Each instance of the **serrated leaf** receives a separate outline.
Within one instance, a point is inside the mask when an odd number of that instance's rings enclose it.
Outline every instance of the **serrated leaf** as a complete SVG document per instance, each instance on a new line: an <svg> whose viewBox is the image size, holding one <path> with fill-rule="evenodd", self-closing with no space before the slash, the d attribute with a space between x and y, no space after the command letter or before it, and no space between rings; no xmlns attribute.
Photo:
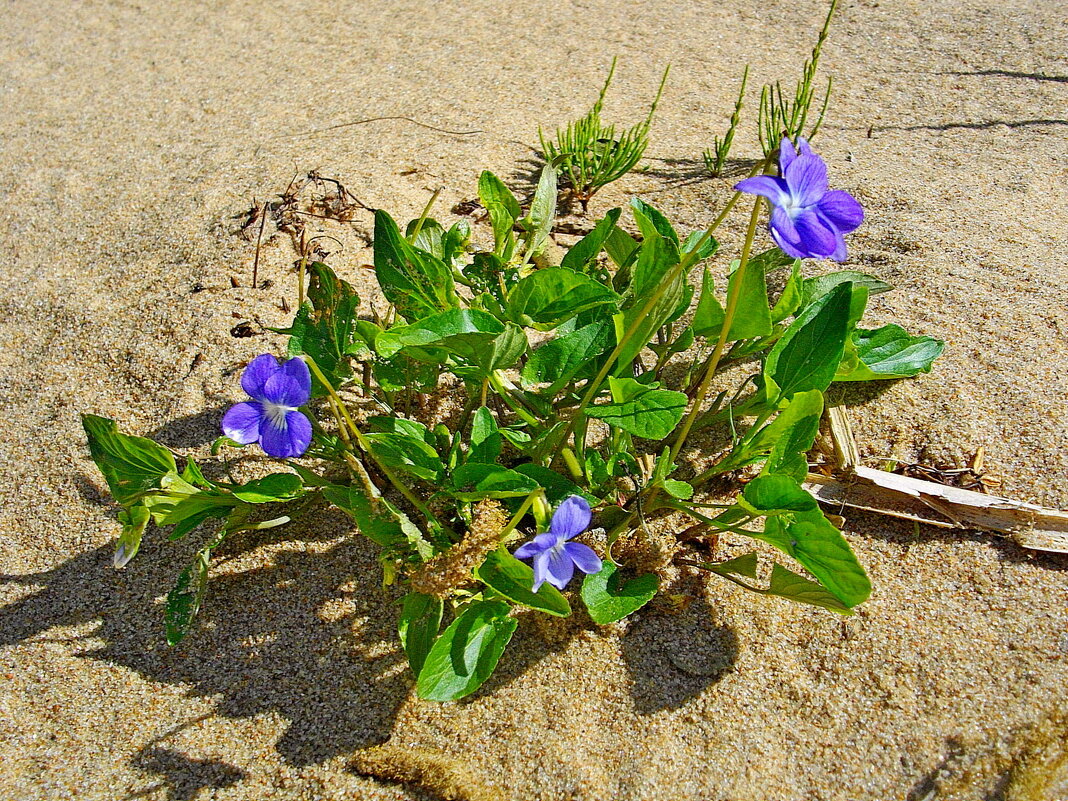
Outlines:
<svg viewBox="0 0 1068 801"><path fill-rule="evenodd" d="M815 509L817 505L815 499L801 487L799 483L784 475L770 474L756 477L744 487L742 495L747 503L760 512L765 513L781 510L806 512Z"/></svg>
<svg viewBox="0 0 1068 801"><path fill-rule="evenodd" d="M540 256L546 245L556 216L557 194L557 172L551 164L546 164L542 169L539 180L524 226L528 232L528 243L526 253L528 259Z"/></svg>
<svg viewBox="0 0 1068 801"><path fill-rule="evenodd" d="M859 330L853 333L852 340L858 361L854 367L844 374L840 373L835 377L835 381L856 381L913 377L921 373L930 372L933 362L942 354L945 345L943 341L925 336L911 336L900 326L890 324L874 330Z"/></svg>
<svg viewBox="0 0 1068 801"><path fill-rule="evenodd" d="M505 330L505 326L491 314L475 309L454 309L429 316L409 325L397 326L382 332L376 339L376 348L380 356L390 358L402 350L416 358L423 358L421 348L439 348L464 358L471 358Z"/></svg>
<svg viewBox="0 0 1068 801"><path fill-rule="evenodd" d="M389 556L400 556L415 557L424 562L435 553L432 546L405 513L381 496L369 497L361 487L332 485L324 488L323 493L328 500L353 518L362 534L381 546Z"/></svg>
<svg viewBox="0 0 1068 801"><path fill-rule="evenodd" d="M539 486L530 478L516 471L494 464L469 463L456 468L452 475L453 496L461 500L472 501L484 498L502 498L525 497Z"/></svg>
<svg viewBox="0 0 1068 801"><path fill-rule="evenodd" d="M143 493L159 487L161 478L169 473L176 472L176 466L173 455L166 449L149 439L121 434L113 420L95 415L83 414L82 421L92 458L102 473L115 500L125 506L137 500Z"/></svg>
<svg viewBox="0 0 1068 801"><path fill-rule="evenodd" d="M682 419L688 400L684 393L660 389L643 385L631 378L619 378L609 377L612 399L610 403L591 406L586 409L587 416L603 420L608 424L642 438L658 440L669 435Z"/></svg>
<svg viewBox="0 0 1068 801"><path fill-rule="evenodd" d="M304 495L303 485L299 476L292 473L275 473L231 488L233 495L243 501L254 504L289 501Z"/></svg>
<svg viewBox="0 0 1068 801"><path fill-rule="evenodd" d="M503 441L494 416L488 407L483 406L476 411L472 418L472 425L470 439L470 448L467 459L468 463L477 463L492 464L496 462L501 453Z"/></svg>
<svg viewBox="0 0 1068 801"><path fill-rule="evenodd" d="M599 625L605 625L621 619L638 610L655 596L659 588L659 577L655 574L646 574L623 582L616 565L605 559L600 572L585 576L581 591L581 595L592 620Z"/></svg>
<svg viewBox="0 0 1068 801"><path fill-rule="evenodd" d="M529 607L553 616L564 617L571 615L570 605L557 588L547 583L543 583L536 593L532 591L534 576L532 568L502 548L489 554L481 566L476 569L475 576L490 588L514 603Z"/></svg>
<svg viewBox="0 0 1068 801"><path fill-rule="evenodd" d="M803 305L803 283L800 259L794 259L791 266L791 273L784 286L783 290L771 311L771 320L774 325L781 322L795 313Z"/></svg>
<svg viewBox="0 0 1068 801"><path fill-rule="evenodd" d="M438 452L423 439L398 433L372 433L365 435L375 458L390 467L398 469L415 477L434 483L439 482L444 474L444 466Z"/></svg>
<svg viewBox="0 0 1068 801"><path fill-rule="evenodd" d="M423 699L441 701L456 700L474 692L490 677L518 624L508 616L511 606L501 601L477 601L467 606L435 642L426 659L417 681L417 694Z"/></svg>
<svg viewBox="0 0 1068 801"><path fill-rule="evenodd" d="M521 216L521 207L514 195L496 175L489 171L483 171L480 176L478 184L478 195L483 207L487 208L492 204L500 205L509 215L514 222Z"/></svg>
<svg viewBox="0 0 1068 801"><path fill-rule="evenodd" d="M443 612L443 605L441 599L416 592L412 592L403 597L402 609L398 623L398 634L413 674L418 676L440 628Z"/></svg>
<svg viewBox="0 0 1068 801"><path fill-rule="evenodd" d="M725 312L715 294L713 280L707 267L703 269L702 286L692 325L695 334L706 338L718 336L725 318Z"/></svg>
<svg viewBox="0 0 1068 801"><path fill-rule="evenodd" d="M128 508L120 510L118 514L118 520L122 527L122 531L119 538L113 560L114 567L118 569L124 567L138 552L145 529L150 518L149 510L142 504L134 504Z"/></svg>

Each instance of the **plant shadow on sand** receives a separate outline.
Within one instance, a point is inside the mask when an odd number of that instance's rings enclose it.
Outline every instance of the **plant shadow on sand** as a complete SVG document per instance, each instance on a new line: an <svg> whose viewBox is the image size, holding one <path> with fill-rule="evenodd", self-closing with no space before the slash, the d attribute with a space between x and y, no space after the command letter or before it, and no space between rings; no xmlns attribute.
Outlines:
<svg viewBox="0 0 1068 801"><path fill-rule="evenodd" d="M79 656L126 667L151 681L187 685L189 696L218 698L215 714L235 719L275 712L289 722L275 748L286 763L303 767L389 739L395 710L411 687L403 655L395 645L395 611L379 587L380 573L371 548L352 538L352 527L343 513L323 511L294 525L271 531L276 538L237 539L218 550L201 616L193 632L177 647L166 646L159 598L174 582L178 572L191 558L199 542L166 543L159 536L147 538L141 554L120 572L112 566L112 545L102 546L44 572L0 576L0 583L41 587L33 594L0 608L0 646L12 646L44 640L52 627L100 623L85 639L91 643ZM221 762L186 758L157 739L133 756L133 765L162 776L173 800L191 798L201 787L228 787L244 777L238 768ZM271 552L248 559L249 550L266 546Z"/></svg>

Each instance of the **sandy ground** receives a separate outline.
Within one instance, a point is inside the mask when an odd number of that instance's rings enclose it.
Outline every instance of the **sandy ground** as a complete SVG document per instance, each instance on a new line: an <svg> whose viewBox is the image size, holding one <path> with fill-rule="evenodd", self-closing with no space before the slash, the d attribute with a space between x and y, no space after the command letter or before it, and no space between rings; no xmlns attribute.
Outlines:
<svg viewBox="0 0 1068 801"><path fill-rule="evenodd" d="M529 186L537 124L558 125L587 108L613 54L621 59L606 115L636 121L668 60L674 65L643 173L631 175L594 201L595 214L640 193L688 228L708 222L727 185L701 178L700 152L725 125L743 62L751 62L754 82L795 75L824 14L820 1L495 4L491 2L8 2L0 26L0 254L0 389L6 418L0 436L0 798L25 799L499 798L520 799L1068 799L1068 778L1044 780L1064 754L1068 717L1068 559L1025 552L989 536L942 532L851 514L847 531L877 590L853 619L751 596L714 581L683 611L655 604L613 632L524 618L496 677L470 702L438 705L416 701L392 632L394 610L379 592L373 554L339 515L323 515L232 549L215 569L201 628L178 649L163 645L159 600L195 547L151 541L124 572L109 567L116 522L78 425L78 412L98 412L192 454L204 452L225 406L240 398L235 367L279 340L230 336L238 320L280 324L292 253L284 236L267 244L260 270L272 289L248 289L254 245L236 235L237 215L312 167L341 177L364 202L414 217L433 188L443 185L442 209L473 195L478 171L490 167L521 188ZM872 318L947 339L947 352L934 375L854 395L853 422L866 455L962 463L981 445L1008 495L1068 507L1068 308L1065 304L1068 154L1068 23L1057 0L845 1L823 64L837 79L836 98L819 143L834 180L866 204L870 220L851 238L852 264L898 286L872 303ZM363 213L333 264L366 286ZM447 134L393 118L401 116L467 135Z"/></svg>

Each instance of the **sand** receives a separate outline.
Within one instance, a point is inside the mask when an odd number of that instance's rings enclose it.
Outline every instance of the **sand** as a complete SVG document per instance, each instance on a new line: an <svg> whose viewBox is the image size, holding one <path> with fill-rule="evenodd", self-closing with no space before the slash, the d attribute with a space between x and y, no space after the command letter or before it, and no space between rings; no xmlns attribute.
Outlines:
<svg viewBox="0 0 1068 801"><path fill-rule="evenodd" d="M725 125L744 61L755 82L794 75L818 30L824 4L813 1L505 4L487 2L71 3L9 3L0 22L0 219L3 424L0 444L0 797L24 799L500 798L513 799L1065 799L1068 657L1068 560L1024 551L988 535L941 531L850 513L846 530L876 589L853 619L746 594L721 581L685 583L698 599L683 609L660 600L611 631L525 616L496 676L471 701L440 705L415 700L393 630L392 597L380 595L373 552L341 515L327 513L234 545L214 569L201 627L177 649L164 646L159 601L196 545L152 539L124 572L109 566L118 524L77 422L80 411L104 414L189 454L204 454L226 405L241 397L234 369L281 338L230 336L235 323L281 324L292 253L286 236L268 237L259 270L271 289L248 287L255 244L234 234L247 208L313 167L343 179L359 198L407 220L440 185L442 210L474 194L478 171L489 167L521 189L530 185L537 124L560 124L588 107L613 55L621 57L606 117L637 121L668 60L674 65L642 173L632 174L594 199L594 215L639 193L687 229L708 223L728 185L701 177L700 152ZM870 216L850 241L851 264L897 285L872 303L871 318L946 339L947 353L931 376L851 394L851 418L865 455L960 464L982 446L1007 495L1068 507L1068 309L1065 305L1068 153L1068 24L1058 1L846 1L823 59L838 88L819 144L836 184L857 194ZM365 240L370 216L361 211L331 263L369 292ZM401 117L468 135L447 134L395 118L322 130L364 119ZM738 247L738 227L724 230L725 245Z"/></svg>

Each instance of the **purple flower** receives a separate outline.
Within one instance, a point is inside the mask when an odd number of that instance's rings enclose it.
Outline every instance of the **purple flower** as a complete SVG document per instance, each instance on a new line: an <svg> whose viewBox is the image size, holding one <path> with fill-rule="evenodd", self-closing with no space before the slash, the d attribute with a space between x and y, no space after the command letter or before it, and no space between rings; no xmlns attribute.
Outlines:
<svg viewBox="0 0 1068 801"><path fill-rule="evenodd" d="M281 365L272 354L263 354L251 361L243 373L241 380L242 387L254 400L237 404L227 411L222 421L222 430L227 437L241 444L258 442L267 454L279 458L297 457L303 454L311 444L312 430L310 420L297 408L309 402L311 392L311 376L307 365L301 358L292 358Z"/></svg>
<svg viewBox="0 0 1068 801"><path fill-rule="evenodd" d="M533 540L519 547L514 554L519 559L533 559L534 578L533 591L537 592L545 581L562 590L573 576L575 567L587 574L597 573L601 570L602 562L592 549L580 543L567 542L567 540L584 532L591 523L591 511L587 502L579 496L572 495L560 504L552 518L549 532L540 534Z"/></svg>
<svg viewBox="0 0 1068 801"><path fill-rule="evenodd" d="M822 159L813 152L805 138L798 139L798 153L787 137L780 144L779 164L781 177L762 175L743 180L735 186L736 190L766 197L773 206L769 227L773 238L782 251L794 258L828 258L843 262L847 255L844 234L855 230L863 220L863 210L857 201L845 191L828 189L827 168Z"/></svg>

